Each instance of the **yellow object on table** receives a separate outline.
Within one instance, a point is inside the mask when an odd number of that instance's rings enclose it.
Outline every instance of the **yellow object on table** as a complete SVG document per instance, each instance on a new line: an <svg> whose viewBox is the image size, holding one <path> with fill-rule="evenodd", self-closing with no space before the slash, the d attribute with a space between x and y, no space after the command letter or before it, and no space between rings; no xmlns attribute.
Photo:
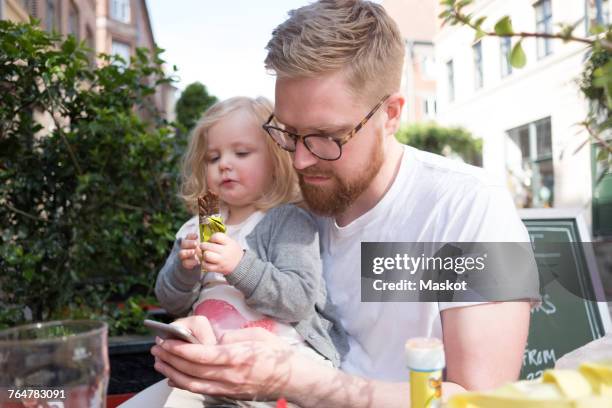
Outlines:
<svg viewBox="0 0 612 408"><path fill-rule="evenodd" d="M440 407L442 394L442 371L445 366L445 358L443 344L438 338L411 338L405 344L405 350L407 365L410 370L410 384L411 408L436 408Z"/></svg>
<svg viewBox="0 0 612 408"><path fill-rule="evenodd" d="M494 391L488 392L472 392L455 395L449 399L447 407L452 408L594 408L612 408L612 360L595 363L583 363L578 370L553 369L546 370L540 379L531 381L520 381L508 384Z"/></svg>

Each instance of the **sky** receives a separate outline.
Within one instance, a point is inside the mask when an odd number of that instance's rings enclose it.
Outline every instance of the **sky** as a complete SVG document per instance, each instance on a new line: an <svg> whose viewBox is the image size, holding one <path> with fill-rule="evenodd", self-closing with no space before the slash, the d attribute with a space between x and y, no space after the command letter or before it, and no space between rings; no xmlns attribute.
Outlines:
<svg viewBox="0 0 612 408"><path fill-rule="evenodd" d="M167 63L167 69L169 73L173 65L177 65L179 82L174 85L182 91L188 84L197 81L203 83L211 94L223 99L239 95L254 97L262 95L274 100L274 77L266 72L263 65L266 53L264 48L271 36L272 30L286 19L288 11L309 4L312 0L182 0L178 1L160 0L146 0L157 46L166 50L162 57Z"/></svg>

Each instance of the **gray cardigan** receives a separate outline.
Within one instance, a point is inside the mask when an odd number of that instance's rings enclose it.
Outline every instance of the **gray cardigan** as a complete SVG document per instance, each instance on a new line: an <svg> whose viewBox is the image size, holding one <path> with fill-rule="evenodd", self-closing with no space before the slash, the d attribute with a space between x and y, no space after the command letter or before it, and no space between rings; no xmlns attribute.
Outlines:
<svg viewBox="0 0 612 408"><path fill-rule="evenodd" d="M337 314L327 294L323 277L316 221L307 212L293 205L283 205L270 210L246 238L250 249L246 250L241 261L233 272L225 276L228 282L244 294L247 305L261 313L292 325L310 346L333 363L337 367L348 348L347 336L336 319ZM155 292L161 306L174 315L186 315L198 297L201 287L198 270L187 270L182 267L178 254L180 247L180 239L176 239L171 253L157 278Z"/></svg>

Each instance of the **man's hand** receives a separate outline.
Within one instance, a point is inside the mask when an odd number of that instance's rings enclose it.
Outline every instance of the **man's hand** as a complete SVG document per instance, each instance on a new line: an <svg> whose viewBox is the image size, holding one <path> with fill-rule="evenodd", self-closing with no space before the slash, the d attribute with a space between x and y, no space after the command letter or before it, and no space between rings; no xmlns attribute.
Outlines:
<svg viewBox="0 0 612 408"><path fill-rule="evenodd" d="M249 328L228 332L222 337L217 345L208 343L202 345L190 344L177 340L166 340L152 348L152 353L155 357L155 369L167 377L170 385L196 393L209 395L224 396L237 399L268 401L282 397L303 407L369 408L374 407L398 408L409 406L409 383L387 383L370 380L346 374L309 356L297 352L295 348L268 331L260 328ZM211 330L207 319L200 316L192 316L175 322L191 330L198 339L205 340Z"/></svg>
<svg viewBox="0 0 612 408"><path fill-rule="evenodd" d="M227 332L216 345L211 339L212 330L207 320L201 316L194 316L178 320L174 323L187 328L204 344L190 344L175 340L166 340L153 347L151 351L155 358L155 369L167 377L173 386L202 394L227 396L240 399L260 399L273 400L283 395L287 395L285 388L292 377L293 367L297 364L302 364L303 357L299 356L288 343L266 330L259 328L252 328Z"/></svg>
<svg viewBox="0 0 612 408"><path fill-rule="evenodd" d="M210 241L200 244L203 258L204 270L211 272L217 272L226 275L232 273L238 265L242 258L244 251L238 243L224 233L216 233L211 236Z"/></svg>

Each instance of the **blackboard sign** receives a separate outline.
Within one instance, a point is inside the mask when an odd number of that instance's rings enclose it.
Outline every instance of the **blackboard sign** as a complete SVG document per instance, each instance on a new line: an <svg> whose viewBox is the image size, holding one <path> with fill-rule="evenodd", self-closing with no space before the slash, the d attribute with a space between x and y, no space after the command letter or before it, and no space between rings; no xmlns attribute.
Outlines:
<svg viewBox="0 0 612 408"><path fill-rule="evenodd" d="M611 329L610 316L606 303L593 300L603 298L603 291L590 241L590 236L583 219L577 211L548 209L544 210L523 210L520 214L531 238L541 280L542 304L532 310L528 344L524 353L521 379L537 379L545 369L553 367L557 359L583 345L602 336ZM576 274L576 279L580 293L572 292L555 280L542 283L543 273L556 274L550 265L554 268L563 268ZM571 251L551 252L546 243L567 243Z"/></svg>

